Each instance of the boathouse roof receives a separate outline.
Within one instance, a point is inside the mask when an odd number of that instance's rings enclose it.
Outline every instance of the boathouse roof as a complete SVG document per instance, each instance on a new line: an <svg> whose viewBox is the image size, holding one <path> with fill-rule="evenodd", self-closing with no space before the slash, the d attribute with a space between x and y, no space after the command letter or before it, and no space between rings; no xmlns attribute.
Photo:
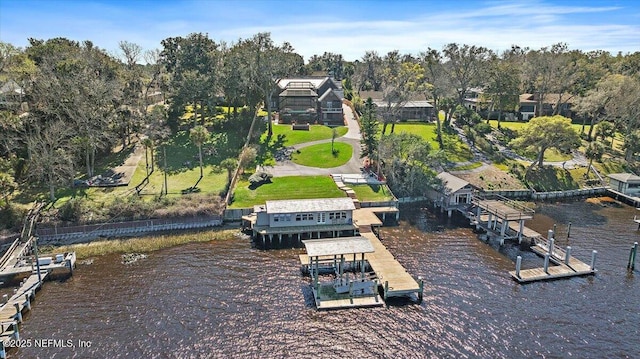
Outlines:
<svg viewBox="0 0 640 359"><path fill-rule="evenodd" d="M453 193L471 184L466 181L447 172L442 172L436 176L441 179L446 189Z"/></svg>
<svg viewBox="0 0 640 359"><path fill-rule="evenodd" d="M328 256L352 254L367 253L373 253L374 249L369 239L359 236L353 237L346 237L326 239L322 239L306 240L302 241L305 246L308 257L323 256Z"/></svg>
<svg viewBox="0 0 640 359"><path fill-rule="evenodd" d="M630 173L612 173L614 174L609 174L608 177L615 180L626 183L631 182L640 182L640 176Z"/></svg>
<svg viewBox="0 0 640 359"><path fill-rule="evenodd" d="M265 201L266 212L270 214L279 213L297 213L314 212L337 211L353 211L355 208L352 198L345 197L339 198L306 199L290 200L275 200Z"/></svg>

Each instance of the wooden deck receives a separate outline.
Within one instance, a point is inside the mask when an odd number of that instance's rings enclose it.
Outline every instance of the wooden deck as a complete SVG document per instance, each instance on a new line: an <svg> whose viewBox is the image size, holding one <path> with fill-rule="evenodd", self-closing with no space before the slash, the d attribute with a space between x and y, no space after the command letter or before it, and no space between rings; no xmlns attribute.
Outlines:
<svg viewBox="0 0 640 359"><path fill-rule="evenodd" d="M597 272L589 265L572 256L569 257L569 263L565 264L565 258L566 252L557 246L554 246L553 254L550 256L549 261L556 265L549 265L547 272L543 268L525 269L520 271L520 276L516 276L516 271L509 272L515 280L521 283L549 280L578 276L591 275ZM544 257L549 249L542 244L538 243L530 248L537 254Z"/></svg>
<svg viewBox="0 0 640 359"><path fill-rule="evenodd" d="M499 229L501 225L502 221L499 217L497 221L499 224L496 230L489 229L487 224L489 216L485 214L480 216L481 221L480 226L484 229L488 231L495 232L499 233ZM525 226L523 226L522 234L524 238L536 238L541 237L541 234ZM511 221L509 223L509 229L516 234L516 238L519 230L519 223ZM511 238L515 236L513 236L506 238Z"/></svg>
<svg viewBox="0 0 640 359"><path fill-rule="evenodd" d="M0 321L1 325L0 336L0 340L6 348L9 339L14 339L13 337L18 325L22 320L21 315L18 317L18 310L21 314L26 310L30 309L31 302L35 297L35 292L40 289L42 282L39 282L37 273L34 273L26 279L22 286L17 291L8 301L7 303L0 305ZM41 271L41 278L43 282L48 275L49 271Z"/></svg>
<svg viewBox="0 0 640 359"><path fill-rule="evenodd" d="M505 219L510 221L515 220L524 220L533 218L533 211L522 206L519 206L511 202L506 202L503 200L485 200L475 199L471 202L476 206L496 216L501 219Z"/></svg>
<svg viewBox="0 0 640 359"><path fill-rule="evenodd" d="M388 289L385 294L386 297L403 296L416 293L420 298L422 294L420 285L405 269L386 248L374 233L366 232L360 234L370 240L375 250L374 253L365 254L365 257L372 269L376 274L381 285L385 287L385 282L388 282Z"/></svg>

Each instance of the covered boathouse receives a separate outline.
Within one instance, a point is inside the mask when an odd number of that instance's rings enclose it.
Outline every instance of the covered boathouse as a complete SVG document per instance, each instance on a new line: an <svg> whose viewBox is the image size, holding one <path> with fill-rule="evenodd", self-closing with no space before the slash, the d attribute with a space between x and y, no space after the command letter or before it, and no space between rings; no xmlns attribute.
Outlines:
<svg viewBox="0 0 640 359"><path fill-rule="evenodd" d="M368 264L365 258L365 254L372 254L375 250L369 239L357 236L342 238L305 240L303 242L308 255L301 255L301 260L307 259L306 268L312 279L312 289L317 309L333 309L359 307L380 306L384 304L378 292L378 284L377 277L366 271ZM330 274L326 280L321 280L322 273Z"/></svg>
<svg viewBox="0 0 640 359"><path fill-rule="evenodd" d="M283 240L298 244L303 239L343 237L344 236L357 236L359 227L353 223L353 213L355 209L353 199L343 197L341 198L307 199L289 200L271 200L262 205L255 206L253 213L242 217L244 228L250 229L254 239L265 247L269 246L273 247L282 245Z"/></svg>

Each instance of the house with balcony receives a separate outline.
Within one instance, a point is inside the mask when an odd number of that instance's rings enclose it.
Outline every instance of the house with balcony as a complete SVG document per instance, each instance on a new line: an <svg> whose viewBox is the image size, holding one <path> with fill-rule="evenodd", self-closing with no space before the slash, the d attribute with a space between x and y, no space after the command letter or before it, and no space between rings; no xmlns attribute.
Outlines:
<svg viewBox="0 0 640 359"><path fill-rule="evenodd" d="M328 125L344 125L344 117L342 109L342 101L344 94L340 83L329 76L313 77L285 78L281 79L277 82L278 87L271 98L271 104L272 108L277 109L279 114L278 117L280 123L316 123Z"/></svg>
<svg viewBox="0 0 640 359"><path fill-rule="evenodd" d="M264 205L255 206L253 213L242 217L244 227L251 230L253 236L259 243L260 239L264 243L267 239L271 244L274 239L282 242L283 238L296 240L316 238L330 238L356 235L358 227L353 223L353 212L355 208L353 199L345 197L339 198L304 199L292 200L274 200L266 201Z"/></svg>

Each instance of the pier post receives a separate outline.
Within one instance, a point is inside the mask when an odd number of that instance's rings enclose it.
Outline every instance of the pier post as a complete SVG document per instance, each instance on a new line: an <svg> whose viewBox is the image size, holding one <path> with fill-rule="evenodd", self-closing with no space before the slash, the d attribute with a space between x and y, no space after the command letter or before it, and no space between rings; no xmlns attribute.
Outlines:
<svg viewBox="0 0 640 359"><path fill-rule="evenodd" d="M418 303L421 303L423 299L423 294L424 282L421 276L418 277L419 284L418 301Z"/></svg>
<svg viewBox="0 0 640 359"><path fill-rule="evenodd" d="M548 270L549 266L549 262L550 254L548 253L546 253L544 257L544 272L547 274L549 274Z"/></svg>
<svg viewBox="0 0 640 359"><path fill-rule="evenodd" d="M554 238L554 232L555 234L554 230L550 230L552 229L548 230L548 234L547 239L551 240L549 239Z"/></svg>
<svg viewBox="0 0 640 359"><path fill-rule="evenodd" d="M633 270L631 271L635 270L635 261L637 254L638 242L634 242L634 246L632 247L630 252L628 265L627 268L628 269Z"/></svg>
<svg viewBox="0 0 640 359"><path fill-rule="evenodd" d="M502 223L500 237L501 235L501 245L505 244L504 243L504 239L506 231L507 225L508 227L508 220L504 219L503 219Z"/></svg>
<svg viewBox="0 0 640 359"><path fill-rule="evenodd" d="M569 265L571 254L572 247L571 246L567 246L565 256L565 264L568 265Z"/></svg>
<svg viewBox="0 0 640 359"><path fill-rule="evenodd" d="M17 323L13 323L15 324L13 325L14 331L13 336L15 341L19 341L20 339L19 327Z"/></svg>
<svg viewBox="0 0 640 359"><path fill-rule="evenodd" d="M16 310L16 315L15 317L17 322L20 323L22 322L22 315L20 310L20 306L19 303L14 303L14 306ZM17 327L17 324L16 325Z"/></svg>
<svg viewBox="0 0 640 359"><path fill-rule="evenodd" d="M517 256L516 261L516 277L519 278L520 278L520 272L521 268L522 258L521 256Z"/></svg>
<svg viewBox="0 0 640 359"><path fill-rule="evenodd" d="M25 293L25 306L27 310L30 310L31 308L30 296L29 293Z"/></svg>
<svg viewBox="0 0 640 359"><path fill-rule="evenodd" d="M4 341L2 340L0 340L0 359L6 359L6 350L4 345Z"/></svg>
<svg viewBox="0 0 640 359"><path fill-rule="evenodd" d="M593 250L592 252L591 269L592 271L595 270L595 265L597 254L597 250Z"/></svg>
<svg viewBox="0 0 640 359"><path fill-rule="evenodd" d="M8 302L8 294L4 294L2 299L2 303L5 304Z"/></svg>
<svg viewBox="0 0 640 359"><path fill-rule="evenodd" d="M553 255L554 243L555 242L554 238L550 238L548 241L548 252L549 256L551 256Z"/></svg>
<svg viewBox="0 0 640 359"><path fill-rule="evenodd" d="M388 289L389 285L388 281L385 281L384 290L384 299L386 303L388 296Z"/></svg>
<svg viewBox="0 0 640 359"><path fill-rule="evenodd" d="M492 213L490 211L488 214L487 227L487 229L491 229L491 228L493 221L492 217L493 217Z"/></svg>
<svg viewBox="0 0 640 359"><path fill-rule="evenodd" d="M571 232L571 230L572 222L569 222L568 227L567 238L570 238Z"/></svg>
<svg viewBox="0 0 640 359"><path fill-rule="evenodd" d="M519 245L522 241L523 232L524 228L524 220L520 219L519 222L518 240Z"/></svg>

